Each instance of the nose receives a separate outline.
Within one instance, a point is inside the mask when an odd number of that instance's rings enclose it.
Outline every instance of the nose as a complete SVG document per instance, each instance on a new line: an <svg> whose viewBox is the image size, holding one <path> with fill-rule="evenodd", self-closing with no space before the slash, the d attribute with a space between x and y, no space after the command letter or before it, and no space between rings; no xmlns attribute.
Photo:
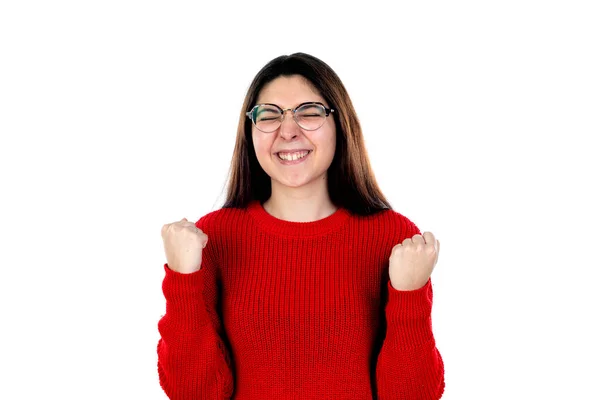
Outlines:
<svg viewBox="0 0 600 400"><path fill-rule="evenodd" d="M293 117L293 112L290 110L286 110L283 112L282 121L279 129L280 131L280 136L287 138L292 138L298 135L300 129ZM287 117L288 111L289 113L289 117Z"/></svg>

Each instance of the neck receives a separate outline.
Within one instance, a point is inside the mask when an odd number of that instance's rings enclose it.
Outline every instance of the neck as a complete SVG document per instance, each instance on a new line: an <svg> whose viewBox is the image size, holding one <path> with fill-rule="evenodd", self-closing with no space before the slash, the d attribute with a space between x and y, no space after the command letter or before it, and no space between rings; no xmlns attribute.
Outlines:
<svg viewBox="0 0 600 400"><path fill-rule="evenodd" d="M302 187L300 188L280 187L276 182L272 182L272 192L271 197L263 204L264 210L276 218L292 222L309 222L319 220L327 217L335 212L337 208L331 201L327 189L327 185L321 185L320 189Z"/></svg>

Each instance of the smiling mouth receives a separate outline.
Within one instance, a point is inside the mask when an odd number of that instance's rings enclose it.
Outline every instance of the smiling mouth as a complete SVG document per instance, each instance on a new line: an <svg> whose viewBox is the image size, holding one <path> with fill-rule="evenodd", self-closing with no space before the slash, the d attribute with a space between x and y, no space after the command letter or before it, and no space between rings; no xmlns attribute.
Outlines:
<svg viewBox="0 0 600 400"><path fill-rule="evenodd" d="M277 156L280 160L285 161L295 161L303 159L307 157L312 151L313 150L309 150L307 151L292 153L286 153L286 155L282 157L282 153L276 153Z"/></svg>

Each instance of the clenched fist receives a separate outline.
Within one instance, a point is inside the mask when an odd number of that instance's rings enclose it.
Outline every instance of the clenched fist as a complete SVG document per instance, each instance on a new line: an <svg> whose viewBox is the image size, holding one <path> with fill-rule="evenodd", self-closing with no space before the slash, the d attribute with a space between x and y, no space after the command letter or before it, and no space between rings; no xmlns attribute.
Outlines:
<svg viewBox="0 0 600 400"><path fill-rule="evenodd" d="M440 245L431 232L424 232L423 235L416 234L410 238L404 239L402 243L395 245L392 249L391 255L389 259L389 272L391 284L396 290L407 291L419 289L426 284L438 259Z"/></svg>
<svg viewBox="0 0 600 400"><path fill-rule="evenodd" d="M187 274L197 271L201 268L202 254L202 250L206 245L209 237L200 229L196 227L194 223L190 222L183 218L183 220L164 225L161 230L161 235L164 243L164 247L168 265L171 270L181 273Z"/></svg>

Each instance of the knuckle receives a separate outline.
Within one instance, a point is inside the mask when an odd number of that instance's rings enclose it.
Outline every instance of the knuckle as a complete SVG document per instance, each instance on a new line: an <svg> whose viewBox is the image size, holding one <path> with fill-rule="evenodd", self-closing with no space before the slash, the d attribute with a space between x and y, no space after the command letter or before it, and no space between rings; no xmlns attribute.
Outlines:
<svg viewBox="0 0 600 400"><path fill-rule="evenodd" d="M403 252L404 247L400 245L397 245L392 248L391 257L394 256L396 256L402 252Z"/></svg>

